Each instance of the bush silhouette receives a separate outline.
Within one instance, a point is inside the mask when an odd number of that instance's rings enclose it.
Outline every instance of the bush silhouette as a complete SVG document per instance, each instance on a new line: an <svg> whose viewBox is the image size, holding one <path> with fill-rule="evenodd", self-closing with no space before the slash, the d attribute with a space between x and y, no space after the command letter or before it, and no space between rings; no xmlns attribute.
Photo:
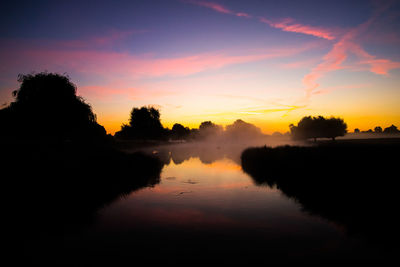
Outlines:
<svg viewBox="0 0 400 267"><path fill-rule="evenodd" d="M19 89L12 92L16 100L8 106L0 111L0 120L1 124L0 135L4 136L21 138L26 139L35 139L39 138L44 139L75 140L85 138L99 138L107 136L104 128L96 122L96 116L93 112L90 105L86 103L82 97L76 95L76 87L69 79L69 77L54 73L48 73L44 72L39 74L20 75L18 80L21 84Z"/></svg>
<svg viewBox="0 0 400 267"><path fill-rule="evenodd" d="M115 134L116 137L121 139L142 140L159 140L167 138L167 130L164 129L160 121L160 111L152 107L142 107L140 108L133 108L130 115L129 125L122 125L121 130Z"/></svg>
<svg viewBox="0 0 400 267"><path fill-rule="evenodd" d="M327 119L322 116L314 117L308 116L302 118L299 122L297 126L292 124L288 127L290 127L291 134L293 139L298 140L305 140L311 138L313 138L315 142L317 138L332 138L334 141L336 137L345 135L347 131L347 126L343 119L339 118L332 117Z"/></svg>

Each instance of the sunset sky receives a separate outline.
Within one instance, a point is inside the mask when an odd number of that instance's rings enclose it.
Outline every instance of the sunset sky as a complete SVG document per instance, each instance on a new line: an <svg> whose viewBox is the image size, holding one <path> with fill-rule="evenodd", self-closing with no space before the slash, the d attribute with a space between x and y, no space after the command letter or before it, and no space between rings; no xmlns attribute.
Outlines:
<svg viewBox="0 0 400 267"><path fill-rule="evenodd" d="M367 130L376 126L387 127L394 124L400 128L400 1L319 1L215 0L211 1L193 0L130 1L9 1L1 4L0 51L0 98L2 107L12 101L11 92L18 88L17 75L44 71L66 73L77 86L79 94L91 104L99 122L112 134L128 121L130 110L134 107L150 105L160 108L162 124L168 128L177 122L190 127L197 127L206 119L225 126L238 118L256 124L266 133L289 131L288 125L307 115L340 116L347 122L350 132L357 128Z"/></svg>

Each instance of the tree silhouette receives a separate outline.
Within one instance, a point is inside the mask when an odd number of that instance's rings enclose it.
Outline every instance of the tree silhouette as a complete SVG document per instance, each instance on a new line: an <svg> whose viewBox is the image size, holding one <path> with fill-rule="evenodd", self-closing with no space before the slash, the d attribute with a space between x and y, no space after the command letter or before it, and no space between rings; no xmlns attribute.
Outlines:
<svg viewBox="0 0 400 267"><path fill-rule="evenodd" d="M163 127L160 121L160 111L153 107L142 107L140 108L133 108L130 115L129 125L123 124L120 131L115 134L116 137L121 139L144 140L156 140L165 139L167 136L166 131Z"/></svg>
<svg viewBox="0 0 400 267"><path fill-rule="evenodd" d="M354 133L360 133L360 130L357 128L355 128L354 131Z"/></svg>
<svg viewBox="0 0 400 267"><path fill-rule="evenodd" d="M0 135L17 138L32 139L40 138L45 139L74 140L85 138L102 138L106 136L106 132L104 128L96 122L96 116L93 112L90 105L86 103L82 97L76 95L76 86L70 81L68 76L52 73L43 72L37 74L19 75L18 80L21 84L19 89L12 92L16 100L8 106L0 111L0 119L1 123Z"/></svg>
<svg viewBox="0 0 400 267"><path fill-rule="evenodd" d="M191 132L189 128L182 125L178 123L175 123L172 128L171 133L171 138L175 140L184 140L188 138Z"/></svg>
<svg viewBox="0 0 400 267"><path fill-rule="evenodd" d="M330 138L334 141L336 137L340 136L344 136L347 132L347 125L341 118L337 118L331 117L331 118L323 120L322 121L323 135L322 137Z"/></svg>
<svg viewBox="0 0 400 267"><path fill-rule="evenodd" d="M400 133L400 132L396 126L395 125L391 125L390 127L385 128L383 132L386 133Z"/></svg>
<svg viewBox="0 0 400 267"><path fill-rule="evenodd" d="M257 138L262 136L262 134L261 129L250 123L244 122L243 120L239 119L232 124L226 126L225 135L229 138L237 139L246 138L246 139L251 138Z"/></svg>
<svg viewBox="0 0 400 267"><path fill-rule="evenodd" d="M199 127L199 134L200 138L205 138L211 136L216 136L222 133L223 131L223 130L222 126L212 123L214 122L209 121L205 121L201 123Z"/></svg>
<svg viewBox="0 0 400 267"><path fill-rule="evenodd" d="M322 116L315 117L307 116L302 118L299 122L297 126L292 124L288 127L290 127L291 134L293 139L298 140L305 140L311 138L313 138L315 142L317 138L330 138L334 141L336 137L345 135L347 131L347 126L343 119L339 118L332 117L327 119Z"/></svg>
<svg viewBox="0 0 400 267"><path fill-rule="evenodd" d="M382 128L379 126L378 126L374 128L374 132L377 133L382 133Z"/></svg>

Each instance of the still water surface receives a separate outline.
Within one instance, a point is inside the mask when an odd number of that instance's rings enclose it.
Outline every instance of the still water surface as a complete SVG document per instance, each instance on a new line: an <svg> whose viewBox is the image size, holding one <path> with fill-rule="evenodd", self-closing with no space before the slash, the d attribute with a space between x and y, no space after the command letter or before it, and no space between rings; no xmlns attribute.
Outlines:
<svg viewBox="0 0 400 267"><path fill-rule="evenodd" d="M151 262L169 262L190 261L190 263L215 261L236 263L259 262L339 262L375 258L379 249L349 235L341 226L320 217L311 215L292 199L287 198L279 189L255 185L251 177L243 172L240 163L240 146L228 151L216 146L207 149L203 147L187 148L162 147L153 151L162 158L165 163L159 184L130 193L100 210L96 220L91 228L87 230L83 236L79 236L79 243L85 248L90 247L93 254L113 255L125 260L130 257ZM69 246L75 247L76 243L73 238Z"/></svg>

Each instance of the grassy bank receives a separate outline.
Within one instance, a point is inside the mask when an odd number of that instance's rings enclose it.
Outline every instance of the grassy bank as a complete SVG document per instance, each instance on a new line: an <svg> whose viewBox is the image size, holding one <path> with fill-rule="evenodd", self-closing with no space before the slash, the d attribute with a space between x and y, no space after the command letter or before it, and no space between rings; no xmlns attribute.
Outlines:
<svg viewBox="0 0 400 267"><path fill-rule="evenodd" d="M400 139L374 139L372 140L343 140L335 142L320 142L313 146L285 146L273 148L266 147L250 148L244 151L241 156L243 170L251 176L256 184L277 187L287 196L301 204L305 211L322 217L344 226L348 233L391 247L398 247L397 242L400 232L398 226L400 221L397 217L398 202L399 170L398 166L400 147Z"/></svg>

